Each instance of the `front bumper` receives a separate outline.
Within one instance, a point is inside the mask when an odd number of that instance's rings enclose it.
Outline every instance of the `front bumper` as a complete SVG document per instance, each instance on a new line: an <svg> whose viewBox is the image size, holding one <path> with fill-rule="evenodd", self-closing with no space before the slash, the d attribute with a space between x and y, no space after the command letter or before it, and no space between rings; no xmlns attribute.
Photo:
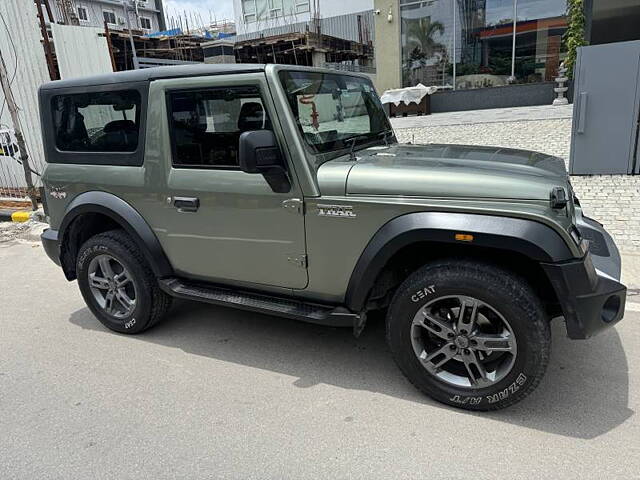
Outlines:
<svg viewBox="0 0 640 480"><path fill-rule="evenodd" d="M41 239L43 247L45 251L51 260L59 266L61 266L60 253L60 248L58 235L58 231L50 229L45 229L41 235Z"/></svg>
<svg viewBox="0 0 640 480"><path fill-rule="evenodd" d="M555 264L542 264L556 292L565 318L568 337L574 339L586 339L614 325L623 318L626 299L626 287L620 283L621 261L619 252L612 238L598 222L580 215L577 220L577 226L582 236L590 241L590 250L583 259Z"/></svg>

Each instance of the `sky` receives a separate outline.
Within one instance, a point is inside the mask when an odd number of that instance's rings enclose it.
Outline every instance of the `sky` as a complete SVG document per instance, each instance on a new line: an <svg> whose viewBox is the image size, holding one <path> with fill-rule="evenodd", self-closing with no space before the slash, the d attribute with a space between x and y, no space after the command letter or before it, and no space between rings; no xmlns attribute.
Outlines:
<svg viewBox="0 0 640 480"><path fill-rule="evenodd" d="M178 13L184 17L184 12L186 9L188 17L193 18L197 17L202 18L204 23L208 23L211 18L233 20L233 0L164 0L165 12L167 19L167 23L170 24L171 16L177 17Z"/></svg>

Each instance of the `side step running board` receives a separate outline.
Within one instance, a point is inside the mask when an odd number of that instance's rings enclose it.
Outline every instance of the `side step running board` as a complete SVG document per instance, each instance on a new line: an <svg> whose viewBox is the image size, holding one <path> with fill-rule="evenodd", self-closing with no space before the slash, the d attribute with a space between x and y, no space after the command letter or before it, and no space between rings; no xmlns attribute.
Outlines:
<svg viewBox="0 0 640 480"><path fill-rule="evenodd" d="M226 306L314 323L338 327L352 327L359 323L360 316L350 312L345 307L335 307L305 302L297 300L236 290L214 286L190 283L178 278L159 279L160 288L170 295L175 297Z"/></svg>

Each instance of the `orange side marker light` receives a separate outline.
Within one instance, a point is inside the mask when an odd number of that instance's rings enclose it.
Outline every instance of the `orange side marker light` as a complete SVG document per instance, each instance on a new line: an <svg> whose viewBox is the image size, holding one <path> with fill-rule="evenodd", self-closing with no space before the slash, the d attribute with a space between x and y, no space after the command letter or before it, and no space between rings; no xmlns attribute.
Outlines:
<svg viewBox="0 0 640 480"><path fill-rule="evenodd" d="M472 242L474 239L473 235L469 234L466 234L459 233L455 234L455 240L459 241L468 242Z"/></svg>

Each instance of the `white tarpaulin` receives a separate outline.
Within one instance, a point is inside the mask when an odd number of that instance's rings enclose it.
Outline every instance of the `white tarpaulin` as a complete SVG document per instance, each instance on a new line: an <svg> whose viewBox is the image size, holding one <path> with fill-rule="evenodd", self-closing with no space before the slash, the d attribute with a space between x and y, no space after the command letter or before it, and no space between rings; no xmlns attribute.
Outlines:
<svg viewBox="0 0 640 480"><path fill-rule="evenodd" d="M407 105L411 103L415 103L417 104L421 102L425 95L431 95L437 91L437 87L431 86L432 87L427 87L420 83L416 86L399 89L386 90L381 97L381 101L383 104L392 103L397 106L403 103Z"/></svg>
<svg viewBox="0 0 640 480"><path fill-rule="evenodd" d="M51 27L61 78L66 79L113 72L106 38L103 29L92 27L52 24Z"/></svg>

